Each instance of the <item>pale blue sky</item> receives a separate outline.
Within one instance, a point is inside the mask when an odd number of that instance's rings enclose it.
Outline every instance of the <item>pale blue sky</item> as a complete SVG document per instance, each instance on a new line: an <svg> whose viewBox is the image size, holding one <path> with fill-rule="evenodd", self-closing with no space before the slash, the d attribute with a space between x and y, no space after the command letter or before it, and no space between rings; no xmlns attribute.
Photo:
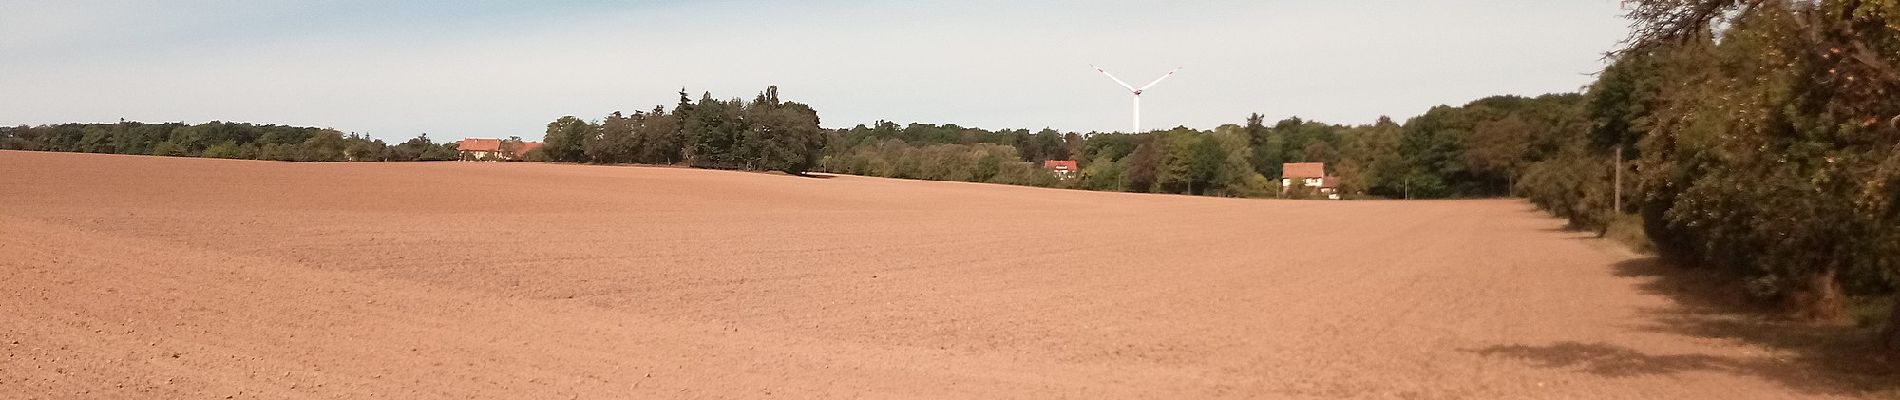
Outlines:
<svg viewBox="0 0 1900 400"><path fill-rule="evenodd" d="M394 140L425 132L438 139L519 135L538 139L546 123L568 113L594 120L613 110L642 110L675 101L679 87L724 98L748 97L775 83L785 98L814 105L828 128L880 120L1077 131L1128 129L1129 95L1088 67L1095 63L1138 85L1178 65L1183 71L1143 95L1143 127L1213 127L1258 112L1275 119L1293 116L1338 123L1367 123L1384 114L1404 119L1437 104L1459 104L1494 93L1530 95L1580 89L1627 30L1615 0L1411 1L1028 2L994 1L792 2L736 1L563 2L546 4L488 1L219 1L0 1L0 110L2 125L74 122L219 120L332 127Z"/></svg>

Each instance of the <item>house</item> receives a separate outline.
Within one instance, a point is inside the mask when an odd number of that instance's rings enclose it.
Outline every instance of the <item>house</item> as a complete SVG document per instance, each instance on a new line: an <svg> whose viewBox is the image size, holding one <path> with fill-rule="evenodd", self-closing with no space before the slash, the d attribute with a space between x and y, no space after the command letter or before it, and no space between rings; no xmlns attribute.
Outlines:
<svg viewBox="0 0 1900 400"><path fill-rule="evenodd" d="M519 157L524 157L531 151L539 148L543 146L543 142L520 142L515 154Z"/></svg>
<svg viewBox="0 0 1900 400"><path fill-rule="evenodd" d="M497 139L465 138L457 144L457 150L462 161L518 160L529 151L540 147L543 143L535 142L524 142L517 139Z"/></svg>
<svg viewBox="0 0 1900 400"><path fill-rule="evenodd" d="M1325 172L1325 164L1317 162L1304 162L1300 163L1283 163L1282 197L1287 197L1296 186L1308 192L1296 194L1302 196L1315 194L1322 195L1329 199L1339 199L1339 179L1334 176L1328 176Z"/></svg>
<svg viewBox="0 0 1900 400"><path fill-rule="evenodd" d="M1057 178L1065 180L1073 178L1079 170L1077 161L1069 160L1048 160L1044 162L1044 168Z"/></svg>

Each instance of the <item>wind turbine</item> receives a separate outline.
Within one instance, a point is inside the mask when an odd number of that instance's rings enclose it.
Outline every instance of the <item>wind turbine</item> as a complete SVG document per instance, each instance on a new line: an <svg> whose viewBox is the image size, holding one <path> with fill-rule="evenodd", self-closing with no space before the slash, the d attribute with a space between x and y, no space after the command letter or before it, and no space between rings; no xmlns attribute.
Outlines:
<svg viewBox="0 0 1900 400"><path fill-rule="evenodd" d="M1129 90L1133 95L1133 131L1130 133L1141 133L1140 128L1140 95L1146 90L1152 87L1182 69L1178 67L1172 70L1151 82L1139 88L1133 87L1110 74L1098 66L1090 65L1095 69L1115 82L1119 85Z"/></svg>

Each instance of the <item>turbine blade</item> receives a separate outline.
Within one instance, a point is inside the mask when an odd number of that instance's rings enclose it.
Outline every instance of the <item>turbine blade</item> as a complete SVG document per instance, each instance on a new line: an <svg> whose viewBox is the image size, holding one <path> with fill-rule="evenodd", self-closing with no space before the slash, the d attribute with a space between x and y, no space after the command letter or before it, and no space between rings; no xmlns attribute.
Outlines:
<svg viewBox="0 0 1900 400"><path fill-rule="evenodd" d="M1136 90L1144 91L1151 87L1152 87L1171 76L1176 72L1178 72L1181 68L1177 67L1176 69L1172 70L1148 84Z"/></svg>
<svg viewBox="0 0 1900 400"><path fill-rule="evenodd" d="M1131 92L1136 90L1135 88L1110 74L1101 68L1096 66L1090 65L1092 67L1123 87L1131 91Z"/></svg>

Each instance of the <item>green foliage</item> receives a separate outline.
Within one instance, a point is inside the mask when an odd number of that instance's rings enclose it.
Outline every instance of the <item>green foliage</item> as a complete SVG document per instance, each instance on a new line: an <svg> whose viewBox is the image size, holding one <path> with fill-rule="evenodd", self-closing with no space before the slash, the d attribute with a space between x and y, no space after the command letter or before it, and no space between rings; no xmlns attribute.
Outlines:
<svg viewBox="0 0 1900 400"><path fill-rule="evenodd" d="M350 161L386 161L389 153L388 146L382 141L356 135L352 135L346 142L344 148L345 160Z"/></svg>
<svg viewBox="0 0 1900 400"><path fill-rule="evenodd" d="M1098 134L1087 137L1046 131L1023 136L1033 143L1041 139L1045 145L1028 146L1053 152L1054 157L1064 153L1093 155L1070 180L1059 180L1038 161L1020 154L1024 146L982 142L985 130L958 128L968 143L934 143L929 136L914 139L893 124L879 123L877 128L860 127L832 132L820 169L830 172L897 178L1002 183L1117 191L1187 193L1224 196L1267 196L1271 181L1252 170L1246 138L1237 132L1205 132L1182 128L1136 135L1122 134ZM933 125L913 124L910 129L922 133L936 132Z"/></svg>
<svg viewBox="0 0 1900 400"><path fill-rule="evenodd" d="M1123 189L1132 192L1152 192L1156 190L1161 159L1162 145L1153 134L1143 134L1144 139L1122 162L1127 164Z"/></svg>
<svg viewBox="0 0 1900 400"><path fill-rule="evenodd" d="M599 127L573 116L563 116L548 124L541 149L550 160L562 162L584 162L589 161L586 150L595 140Z"/></svg>
<svg viewBox="0 0 1900 400"><path fill-rule="evenodd" d="M162 142L155 146L150 154L156 156L180 156L184 155L184 151L177 145L168 141L166 142Z"/></svg>
<svg viewBox="0 0 1900 400"><path fill-rule="evenodd" d="M1655 251L1654 244L1645 233L1642 219L1639 215L1619 214L1607 221L1603 237L1620 244L1631 251L1641 254L1649 254Z"/></svg>
<svg viewBox="0 0 1900 400"><path fill-rule="evenodd" d="M815 167L818 162L828 138L822 129L816 111L807 105L793 102L780 102L776 87L769 87L758 98L743 108L749 122L748 147L757 149L748 153L755 159L746 162L753 168L779 171L791 174L801 174Z"/></svg>
<svg viewBox="0 0 1900 400"><path fill-rule="evenodd" d="M1507 153L1524 152L1515 188L1534 202L1579 226L1604 230L1627 239L1636 224L1659 254L1678 263L1726 271L1756 295L1786 301L1811 316L1837 315L1844 295L1891 293L1900 261L1900 100L1892 94L1900 90L1900 7L1891 2L1739 2L1730 0L1632 1L1631 16L1636 23L1635 41L1601 75L1571 113L1535 108L1521 120L1477 125L1467 146L1468 173L1477 176L1511 170ZM1613 210L1612 175L1620 169L1626 177L1622 210ZM1527 143L1494 134L1519 128L1534 131ZM1887 345L1900 345L1900 329L1889 329ZM1622 166L1613 162L1619 148L1627 161ZM1433 167L1429 156L1413 166ZM1900 321L1898 312L1890 317L1890 328Z"/></svg>
<svg viewBox="0 0 1900 400"><path fill-rule="evenodd" d="M1140 135L1117 133L1097 133L1080 138L1084 143L1077 159L1082 160L1104 160L1108 161L1119 160L1133 153L1138 146L1144 142L1145 135Z"/></svg>
<svg viewBox="0 0 1900 400"><path fill-rule="evenodd" d="M317 133L306 140L301 147L297 161L344 161L347 155L345 152L347 144L341 133L331 130Z"/></svg>
<svg viewBox="0 0 1900 400"><path fill-rule="evenodd" d="M819 168L828 172L884 177L931 180L1001 183L1038 186L1055 186L1058 182L1054 177L1033 163L1018 161L1019 155L1015 147L987 143L914 145L895 138L873 143L860 144L840 154L826 158Z"/></svg>
<svg viewBox="0 0 1900 400"><path fill-rule="evenodd" d="M697 102L690 102L682 90L679 105L670 113L659 105L650 112L636 112L629 116L616 111L596 124L571 116L564 116L549 124L543 147L523 156L528 159L609 164L624 163L672 164L683 163L697 167L779 171L801 175L819 164L829 138L820 126L816 111L807 105L779 100L776 87L769 87L752 100L716 100L708 92Z"/></svg>
<svg viewBox="0 0 1900 400"><path fill-rule="evenodd" d="M1611 160L1590 152L1583 137L1575 137L1569 145L1564 146L1560 152L1547 159L1529 162L1520 174L1517 191L1534 203L1560 217L1568 219L1574 227L1593 229L1601 228L1609 218L1611 180L1609 166Z"/></svg>
<svg viewBox="0 0 1900 400"><path fill-rule="evenodd" d="M999 170L997 175L986 182L994 183L1046 187L1053 187L1058 185L1059 181L1053 176L1039 166L1026 162L1002 162L997 165Z"/></svg>
<svg viewBox="0 0 1900 400"><path fill-rule="evenodd" d="M1303 200L1317 198L1317 192L1307 185L1303 179L1292 179L1283 187L1281 197L1286 199Z"/></svg>
<svg viewBox="0 0 1900 400"><path fill-rule="evenodd" d="M1104 191L1121 191L1126 190L1127 180L1127 164L1116 160L1112 156L1105 154L1088 163L1080 172L1077 187L1082 189Z"/></svg>
<svg viewBox="0 0 1900 400"><path fill-rule="evenodd" d="M1203 194L1221 182L1226 155L1219 142L1209 137L1204 136L1193 139L1188 151L1187 160L1187 180L1189 184L1189 192L1193 194Z"/></svg>
<svg viewBox="0 0 1900 400"><path fill-rule="evenodd" d="M396 146L391 146L387 158L391 161L448 161L460 159L454 143L437 144L432 142L425 133Z"/></svg>
<svg viewBox="0 0 1900 400"><path fill-rule="evenodd" d="M1341 162L1335 168L1341 180L1341 191L1350 195L1384 195L1388 197L1402 197L1403 193L1393 193L1391 188L1402 186L1394 183L1401 180L1407 169L1399 150L1399 141L1402 134L1402 127L1386 117L1380 117L1375 124L1351 128L1343 134L1343 147L1341 151Z"/></svg>
<svg viewBox="0 0 1900 400"><path fill-rule="evenodd" d="M239 158L239 147L233 142L228 141L208 148L202 153L201 157L212 158L219 158L230 159Z"/></svg>
<svg viewBox="0 0 1900 400"><path fill-rule="evenodd" d="M859 145L893 139L916 145L939 144L969 144L988 143L1015 147L1021 161L1038 162L1051 160L1087 159L1104 150L1121 156L1134 148L1122 140L1124 147L1103 149L1103 146L1113 146L1118 142L1104 138L1112 136L1127 137L1123 135L1099 134L1089 137L1074 133L1062 133L1049 128L1033 133L1023 129L989 130L965 127L953 124L939 125L915 123L903 126L886 121L879 121L869 126L861 125L832 132L827 146L830 150L827 156L836 155Z"/></svg>
<svg viewBox="0 0 1900 400"><path fill-rule="evenodd" d="M616 111L606 117L600 124L597 137L581 150L587 159L594 162L607 164L636 162L641 143L637 134L636 124L646 117L638 113L632 118L625 117L620 112Z"/></svg>
<svg viewBox="0 0 1900 400"><path fill-rule="evenodd" d="M457 159L452 144L433 144L425 135L396 146L390 146L379 140L358 134L345 135L333 129L217 122L192 125L178 123L150 124L125 121L111 124L72 124L0 127L0 149L83 152L287 161L425 161Z"/></svg>

